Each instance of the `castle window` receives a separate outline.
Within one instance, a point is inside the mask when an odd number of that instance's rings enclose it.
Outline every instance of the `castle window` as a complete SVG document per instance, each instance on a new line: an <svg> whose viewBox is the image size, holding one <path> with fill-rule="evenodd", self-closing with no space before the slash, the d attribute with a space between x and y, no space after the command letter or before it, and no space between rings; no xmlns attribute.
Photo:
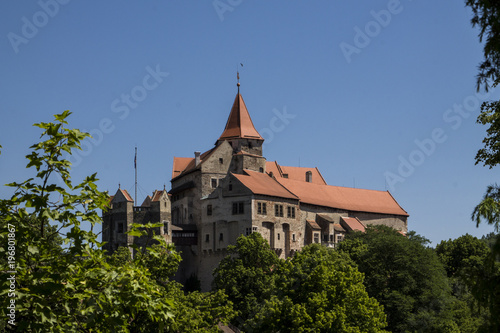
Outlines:
<svg viewBox="0 0 500 333"><path fill-rule="evenodd" d="M216 188L217 186L217 178L211 178L211 186L212 188Z"/></svg>
<svg viewBox="0 0 500 333"><path fill-rule="evenodd" d="M250 141L248 144L248 148L251 149L252 149L252 144Z"/></svg>
<svg viewBox="0 0 500 333"><path fill-rule="evenodd" d="M288 174L283 174L283 178L288 178Z"/></svg>
<svg viewBox="0 0 500 333"><path fill-rule="evenodd" d="M165 221L163 221L164 227L164 234L168 235L168 221L163 220Z"/></svg>
<svg viewBox="0 0 500 333"><path fill-rule="evenodd" d="M311 171L307 171L306 174L306 182L312 182L312 173Z"/></svg>
<svg viewBox="0 0 500 333"><path fill-rule="evenodd" d="M280 240L280 233L277 233L277 240Z"/></svg>
<svg viewBox="0 0 500 333"><path fill-rule="evenodd" d="M278 217L283 217L283 205L281 205L275 204L275 216Z"/></svg>
<svg viewBox="0 0 500 333"><path fill-rule="evenodd" d="M294 232L292 235L292 241L295 242L296 242L296 236Z"/></svg>
<svg viewBox="0 0 500 333"><path fill-rule="evenodd" d="M332 234L330 234L329 238L330 236L330 242L333 243L334 241L334 235Z"/></svg>
<svg viewBox="0 0 500 333"><path fill-rule="evenodd" d="M266 203L260 203L259 201L258 206L258 214L265 215L267 214L267 207Z"/></svg>
<svg viewBox="0 0 500 333"><path fill-rule="evenodd" d="M212 214L212 205L207 205L207 216L211 216Z"/></svg>
<svg viewBox="0 0 500 333"><path fill-rule="evenodd" d="M117 233L122 234L124 231L124 226L123 222L119 222L117 226Z"/></svg>
<svg viewBox="0 0 500 333"><path fill-rule="evenodd" d="M232 215L235 215L244 214L244 203L242 202L233 202L232 207Z"/></svg>
<svg viewBox="0 0 500 333"><path fill-rule="evenodd" d="M260 166L259 171L260 173L264 173L264 169L261 167Z"/></svg>
<svg viewBox="0 0 500 333"><path fill-rule="evenodd" d="M245 235L247 236L251 234L252 232L252 228L246 228L245 231Z"/></svg>
<svg viewBox="0 0 500 333"><path fill-rule="evenodd" d="M313 237L314 239L314 243L319 243L319 238L320 240L319 233L315 232Z"/></svg>
<svg viewBox="0 0 500 333"><path fill-rule="evenodd" d="M232 184L229 184L228 186L228 190L231 191L232 191Z"/></svg>
<svg viewBox="0 0 500 333"><path fill-rule="evenodd" d="M219 241L223 241L223 233L220 233L219 237Z"/></svg>
<svg viewBox="0 0 500 333"><path fill-rule="evenodd" d="M223 164L223 158L219 158L219 163L222 164Z"/></svg>
<svg viewBox="0 0 500 333"><path fill-rule="evenodd" d="M207 233L205 237L205 241L207 244L210 240L210 235L208 234Z"/></svg>
<svg viewBox="0 0 500 333"><path fill-rule="evenodd" d="M287 209L287 217L290 218L295 218L295 207L288 206Z"/></svg>
<svg viewBox="0 0 500 333"><path fill-rule="evenodd" d="M257 232L258 231L258 227L257 226L253 226L252 228L252 232Z"/></svg>

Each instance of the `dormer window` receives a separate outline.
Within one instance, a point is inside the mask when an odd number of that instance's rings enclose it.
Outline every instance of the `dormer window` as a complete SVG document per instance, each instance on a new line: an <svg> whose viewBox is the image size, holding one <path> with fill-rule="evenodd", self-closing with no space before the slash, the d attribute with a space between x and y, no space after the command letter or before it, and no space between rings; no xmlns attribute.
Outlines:
<svg viewBox="0 0 500 333"><path fill-rule="evenodd" d="M311 171L307 171L306 174L306 182L312 182L312 173Z"/></svg>

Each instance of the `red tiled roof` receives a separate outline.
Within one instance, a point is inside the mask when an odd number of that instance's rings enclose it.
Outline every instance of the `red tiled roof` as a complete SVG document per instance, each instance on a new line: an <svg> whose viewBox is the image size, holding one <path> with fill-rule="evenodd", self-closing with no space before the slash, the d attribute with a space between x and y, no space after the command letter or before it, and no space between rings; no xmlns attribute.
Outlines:
<svg viewBox="0 0 500 333"><path fill-rule="evenodd" d="M360 222L358 218L352 217L341 217L341 218L345 223L351 231L358 231L365 232L365 226Z"/></svg>
<svg viewBox="0 0 500 333"><path fill-rule="evenodd" d="M270 161L266 161L266 171L268 174L272 174L275 177L281 177L282 172L280 167L276 161L272 162Z"/></svg>
<svg viewBox="0 0 500 333"><path fill-rule="evenodd" d="M285 188L275 180L264 173L257 172L249 170L244 170L246 174L245 175L237 174L231 174L253 193L256 194L285 198L294 199L298 199L295 195L291 193Z"/></svg>
<svg viewBox="0 0 500 333"><path fill-rule="evenodd" d="M165 190L155 190L153 194L153 196L151 200L151 201L155 202L153 201L159 201L161 197Z"/></svg>
<svg viewBox="0 0 500 333"><path fill-rule="evenodd" d="M126 200L130 202L134 202L134 201L131 196L128 192L127 190L121 189L119 188L117 192L117 193L121 192L121 193L125 198ZM116 193L115 196L112 198L115 198L116 197Z"/></svg>
<svg viewBox="0 0 500 333"><path fill-rule="evenodd" d="M172 173L172 178L174 178L182 173L187 167L190 163L192 161L194 161L194 158L178 157L174 157Z"/></svg>
<svg viewBox="0 0 500 333"><path fill-rule="evenodd" d="M190 158L174 157L173 167L172 172L172 179L173 179L183 173L194 169L198 166L195 165L195 158ZM205 152L200 155L200 165L204 160L208 158L217 147L215 147Z"/></svg>
<svg viewBox="0 0 500 333"><path fill-rule="evenodd" d="M242 97L238 92L235 99L229 116L224 130L219 139L220 140L228 139L233 138L244 138L264 140L257 131L254 126Z"/></svg>
<svg viewBox="0 0 500 333"><path fill-rule="evenodd" d="M344 228L339 224L338 225L337 223L333 225L334 230L338 232L346 232Z"/></svg>
<svg viewBox="0 0 500 333"><path fill-rule="evenodd" d="M304 203L353 211L409 216L407 212L403 210L388 191L381 191L323 185L290 179L281 178L277 178L277 181L298 197Z"/></svg>
<svg viewBox="0 0 500 333"><path fill-rule="evenodd" d="M306 220L307 223L312 229L321 230L321 228L315 221L311 220Z"/></svg>
<svg viewBox="0 0 500 333"><path fill-rule="evenodd" d="M284 177L284 175L287 175L288 179L291 179L299 181L306 181L306 173L310 170L312 178L312 183L324 185L328 185L317 168L299 167L281 166L275 161L267 161L266 164L266 172L268 173L272 172L275 177Z"/></svg>

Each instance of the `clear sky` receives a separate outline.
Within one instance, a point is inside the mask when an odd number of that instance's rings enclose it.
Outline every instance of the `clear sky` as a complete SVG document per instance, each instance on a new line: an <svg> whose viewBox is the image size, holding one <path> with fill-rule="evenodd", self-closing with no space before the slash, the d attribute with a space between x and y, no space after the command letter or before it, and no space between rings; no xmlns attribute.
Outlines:
<svg viewBox="0 0 500 333"><path fill-rule="evenodd" d="M236 69L240 70L241 91L256 128L266 140L264 154L268 161L277 160L280 165L318 167L328 184L389 191L410 215L408 228L436 242L469 233L479 237L492 231L490 225L477 229L469 217L488 185L497 181L500 170L474 166L474 158L486 130L475 122L481 101L500 97L497 92L476 94L475 78L477 65L482 60L482 47L470 22L471 13L462 1L314 1L214 0L204 1L116 1L41 0L41 1L0 1L0 144L4 147L0 156L0 182L22 181L33 174L25 169L28 147L38 140L40 132L32 123L53 120L52 115L70 109L70 126L90 131L96 138L85 142L84 151L73 159L75 181L94 172L98 173L100 188L114 194L119 184L134 195L134 146L138 147L138 201L165 184L169 190L173 157L193 157L195 152L209 150L223 131L236 91ZM12 194L8 188L0 187L0 198Z"/></svg>

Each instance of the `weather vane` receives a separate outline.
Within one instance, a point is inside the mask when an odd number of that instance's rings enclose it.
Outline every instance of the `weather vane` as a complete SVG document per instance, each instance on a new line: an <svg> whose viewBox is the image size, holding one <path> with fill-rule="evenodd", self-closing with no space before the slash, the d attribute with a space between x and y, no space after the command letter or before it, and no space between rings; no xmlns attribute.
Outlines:
<svg viewBox="0 0 500 333"><path fill-rule="evenodd" d="M239 70L237 65L237 82L238 92L239 94L239 89L240 85L239 80L240 79L239 74ZM240 63L240 66L243 67L243 65L244 64Z"/></svg>

